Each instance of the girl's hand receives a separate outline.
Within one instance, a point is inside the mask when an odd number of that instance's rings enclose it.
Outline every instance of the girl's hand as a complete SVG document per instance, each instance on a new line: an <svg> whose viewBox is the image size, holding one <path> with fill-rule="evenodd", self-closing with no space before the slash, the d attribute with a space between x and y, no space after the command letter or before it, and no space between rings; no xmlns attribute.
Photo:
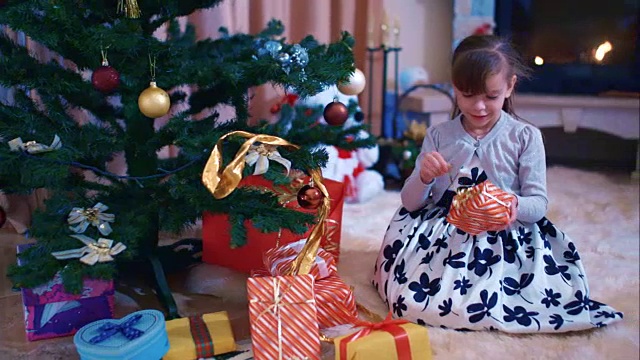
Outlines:
<svg viewBox="0 0 640 360"><path fill-rule="evenodd" d="M420 177L421 181L425 184L429 184L433 179L437 177L448 173L452 166L446 161L444 159L440 153L434 151L434 152L425 153L422 159L420 173Z"/></svg>

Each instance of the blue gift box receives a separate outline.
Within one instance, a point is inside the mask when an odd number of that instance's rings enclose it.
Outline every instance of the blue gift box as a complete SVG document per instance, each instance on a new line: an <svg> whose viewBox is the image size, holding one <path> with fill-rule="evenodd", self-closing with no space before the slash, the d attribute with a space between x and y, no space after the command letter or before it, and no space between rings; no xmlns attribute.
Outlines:
<svg viewBox="0 0 640 360"><path fill-rule="evenodd" d="M74 343L82 360L106 360L110 359L127 360L152 360L161 359L169 349L169 344L164 315L160 311L154 310L142 310L130 314L118 320L101 320L90 323L81 328L74 336Z"/></svg>

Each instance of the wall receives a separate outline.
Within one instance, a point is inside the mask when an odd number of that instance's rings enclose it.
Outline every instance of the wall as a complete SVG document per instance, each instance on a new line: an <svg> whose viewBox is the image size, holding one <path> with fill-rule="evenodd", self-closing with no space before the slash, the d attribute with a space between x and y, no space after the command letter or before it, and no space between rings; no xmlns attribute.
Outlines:
<svg viewBox="0 0 640 360"><path fill-rule="evenodd" d="M383 5L391 22L397 15L400 25L400 45L403 49L400 54L399 69L416 66L424 67L429 74L430 82L434 83L450 81L450 68L449 64L451 55L453 11L453 0L383 0ZM393 83L394 77L393 71L389 70L388 77Z"/></svg>

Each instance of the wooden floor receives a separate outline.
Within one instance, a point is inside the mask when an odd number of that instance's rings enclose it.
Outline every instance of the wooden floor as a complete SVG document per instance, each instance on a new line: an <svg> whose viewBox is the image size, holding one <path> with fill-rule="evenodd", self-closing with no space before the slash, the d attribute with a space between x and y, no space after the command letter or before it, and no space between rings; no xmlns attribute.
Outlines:
<svg viewBox="0 0 640 360"><path fill-rule="evenodd" d="M30 242L22 236L1 228L0 231L0 360L18 359L51 360L56 359L67 360L79 358L74 346L72 336L30 342L26 340L24 329L24 322L21 298L21 293L12 290L12 284L6 276L6 270L9 264L15 263L16 245ZM207 295L189 293L184 287L186 274L170 276L169 281L181 315L186 316L202 313L208 313L226 310L229 314L236 341L247 340L250 336L246 300L242 301L226 299ZM118 284L116 296L116 319L139 309L154 309L163 310L152 289L145 285ZM202 264L199 271L206 270L202 268L213 265Z"/></svg>

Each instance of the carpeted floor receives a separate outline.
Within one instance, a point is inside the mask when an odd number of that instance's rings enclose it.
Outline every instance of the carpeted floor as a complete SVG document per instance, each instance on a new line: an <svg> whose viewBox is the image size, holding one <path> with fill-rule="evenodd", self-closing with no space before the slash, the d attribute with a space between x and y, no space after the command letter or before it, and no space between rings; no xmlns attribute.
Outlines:
<svg viewBox="0 0 640 360"><path fill-rule="evenodd" d="M606 328L562 335L513 335L483 332L464 333L436 328L429 329L435 359L494 359L638 359L640 345L639 318L640 295L639 280L639 183L624 176L609 176L599 173L552 166L548 171L548 190L550 202L548 217L573 239L585 265L593 299L609 304L625 314L623 321ZM398 193L386 192L369 203L346 206L343 221L342 247L343 253L339 270L344 280L355 287L358 301L381 314L388 312L369 282L381 240L391 216L400 202Z"/></svg>
<svg viewBox="0 0 640 360"><path fill-rule="evenodd" d="M616 175L552 166L548 171L548 188L550 203L548 217L573 239L583 260L591 286L591 298L608 304L625 313L623 321L609 327L582 332L557 335L513 335L483 332L464 333L436 328L429 329L434 358L451 360L493 359L638 359L640 355L639 309L640 305L639 262L640 235L639 220L639 183L624 174ZM346 282L355 287L357 301L381 315L385 315L387 310L369 282L380 244L389 220L400 203L398 192L386 191L365 204L346 204L343 213L342 254L338 271ZM214 265L204 264L195 267L188 273L170 279L172 289L182 315L228 310L235 336L241 342L247 343L249 332L246 308L246 276ZM25 242L21 236L0 233L1 262L0 279L0 359L77 359L77 354L70 337L28 343L24 338L20 294L12 292L2 273L8 261L15 261L15 244ZM116 316L120 317L141 308L161 308L149 289L121 286L120 292L116 293ZM323 359L333 359L333 348L329 345L323 345ZM125 293L124 288L134 290Z"/></svg>

